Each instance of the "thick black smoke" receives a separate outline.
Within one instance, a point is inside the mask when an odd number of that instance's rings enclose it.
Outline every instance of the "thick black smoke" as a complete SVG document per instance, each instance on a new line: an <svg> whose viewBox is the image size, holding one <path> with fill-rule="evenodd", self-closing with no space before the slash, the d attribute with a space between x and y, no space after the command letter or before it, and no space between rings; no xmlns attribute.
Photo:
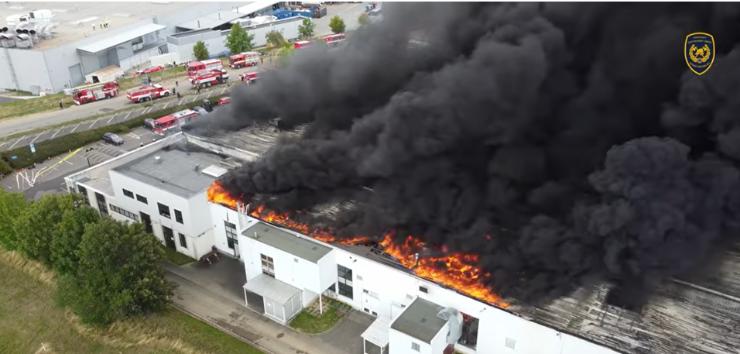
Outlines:
<svg viewBox="0 0 740 354"><path fill-rule="evenodd" d="M648 288L654 279L683 274L701 262L712 246L740 230L740 114L740 49L734 48L740 34L740 7L728 4L434 4L386 4L384 22L356 31L345 47L334 50L317 49L295 55L286 67L266 75L260 85L236 93L236 105L206 128L235 129L279 116L289 126L312 123L302 139L281 142L260 159L222 178L228 190L280 210L309 210L323 203L354 199L356 203L332 220L316 220L342 233L378 235L387 230L420 236L431 244L481 253L483 266L492 273L492 285L500 294L526 301L544 301L597 281L610 281L623 288ZM688 71L683 56L683 36L699 30L715 34L718 52L714 67L701 78Z"/></svg>

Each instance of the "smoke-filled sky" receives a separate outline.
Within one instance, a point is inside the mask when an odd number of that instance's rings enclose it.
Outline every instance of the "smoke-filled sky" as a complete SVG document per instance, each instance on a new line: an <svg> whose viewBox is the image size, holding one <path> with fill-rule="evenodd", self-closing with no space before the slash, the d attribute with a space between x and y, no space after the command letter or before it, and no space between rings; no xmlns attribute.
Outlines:
<svg viewBox="0 0 740 354"><path fill-rule="evenodd" d="M332 220L312 220L346 234L379 235L388 230L419 236L431 244L480 253L483 266L492 274L491 286L500 294L523 301L546 301L593 282L609 281L622 287L647 287L656 279L683 274L700 264L716 243L738 235L740 227L740 52L740 6L729 4L570 4L413 3L384 5L384 20L351 33L345 46L331 50L319 47L297 51L283 68L264 74L259 85L236 89L232 106L197 128L207 132L236 129L278 117L287 128L311 122L302 139L282 141L258 160L226 175L221 181L233 193L280 210L307 210L328 202L355 200L355 205ZM716 60L708 73L700 77L689 71L682 56L685 34L700 31L715 34Z"/></svg>

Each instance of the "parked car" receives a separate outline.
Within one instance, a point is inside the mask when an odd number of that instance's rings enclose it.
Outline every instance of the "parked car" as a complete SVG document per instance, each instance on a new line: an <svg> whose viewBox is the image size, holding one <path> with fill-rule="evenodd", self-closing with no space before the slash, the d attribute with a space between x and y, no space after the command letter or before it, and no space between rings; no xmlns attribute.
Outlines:
<svg viewBox="0 0 740 354"><path fill-rule="evenodd" d="M231 102L231 98L229 97L222 97L217 101L217 105L223 105L230 104Z"/></svg>
<svg viewBox="0 0 740 354"><path fill-rule="evenodd" d="M160 65L152 67L136 71L137 75L141 75L148 74L161 71L164 70L164 67Z"/></svg>
<svg viewBox="0 0 740 354"><path fill-rule="evenodd" d="M203 116L209 113L209 112L202 107L200 106L196 106L191 109L199 114Z"/></svg>
<svg viewBox="0 0 740 354"><path fill-rule="evenodd" d="M124 141L119 135L109 132L108 132L104 134L102 139L106 142L115 145L121 145L125 142Z"/></svg>

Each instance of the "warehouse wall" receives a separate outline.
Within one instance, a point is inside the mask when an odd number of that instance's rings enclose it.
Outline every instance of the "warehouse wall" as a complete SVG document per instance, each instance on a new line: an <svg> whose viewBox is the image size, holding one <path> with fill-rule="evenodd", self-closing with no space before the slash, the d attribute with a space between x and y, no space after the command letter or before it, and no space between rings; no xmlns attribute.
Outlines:
<svg viewBox="0 0 740 354"><path fill-rule="evenodd" d="M1 66L0 87L4 88L15 89L15 85L10 71L11 65L8 60L12 61L12 67L15 72L19 89L27 91L36 92L40 90L53 90L52 84L47 73L47 66L43 51L23 49L9 48L1 50L6 55L0 54L0 68Z"/></svg>

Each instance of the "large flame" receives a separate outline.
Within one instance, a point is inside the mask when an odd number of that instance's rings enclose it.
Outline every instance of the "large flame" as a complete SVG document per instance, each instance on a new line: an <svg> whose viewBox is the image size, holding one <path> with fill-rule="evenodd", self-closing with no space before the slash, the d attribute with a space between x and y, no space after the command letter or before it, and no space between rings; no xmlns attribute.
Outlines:
<svg viewBox="0 0 740 354"><path fill-rule="evenodd" d="M504 300L484 284L492 276L479 267L479 255L467 253L448 253L444 247L441 251L445 254L441 256L422 256L418 254L425 249L425 243L416 237L407 236L402 244L395 243L392 233L387 233L379 243L385 252L394 258L402 265L420 277L454 289L462 293L490 304L505 308L509 306ZM328 230L317 228L313 228L306 224L291 219L287 213L276 213L262 205L249 210L249 215L260 220L293 230L323 242L350 245L367 243L372 240L366 236L360 236L338 239ZM208 200L236 210L239 203L239 198L235 198L228 193L217 180L208 190Z"/></svg>

